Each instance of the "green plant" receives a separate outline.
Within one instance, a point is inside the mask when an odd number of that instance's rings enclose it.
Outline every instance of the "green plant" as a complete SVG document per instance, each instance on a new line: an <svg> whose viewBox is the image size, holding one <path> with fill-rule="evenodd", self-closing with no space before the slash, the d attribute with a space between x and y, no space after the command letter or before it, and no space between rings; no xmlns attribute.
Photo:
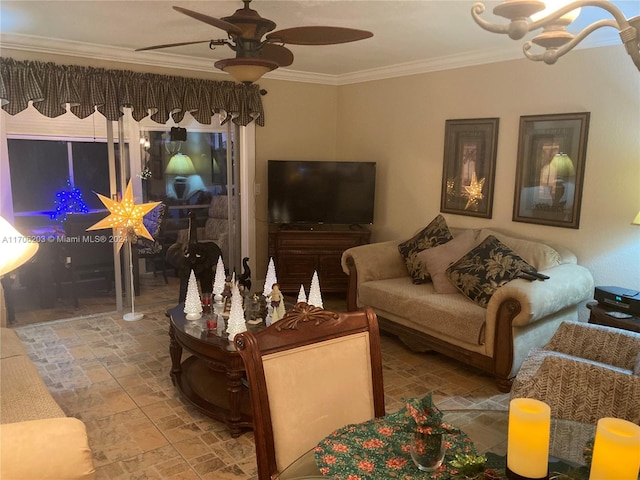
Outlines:
<svg viewBox="0 0 640 480"><path fill-rule="evenodd" d="M459 471L455 478L473 480L485 478L485 465L487 458L483 455L464 454L466 455L457 454L450 463L450 465Z"/></svg>

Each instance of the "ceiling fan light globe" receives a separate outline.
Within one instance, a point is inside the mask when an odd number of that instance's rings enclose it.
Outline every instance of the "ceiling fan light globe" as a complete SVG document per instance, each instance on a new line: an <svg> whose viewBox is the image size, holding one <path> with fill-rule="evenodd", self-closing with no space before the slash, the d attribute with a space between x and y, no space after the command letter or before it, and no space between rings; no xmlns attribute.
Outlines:
<svg viewBox="0 0 640 480"><path fill-rule="evenodd" d="M252 83L258 80L265 74L277 68L278 64L272 61L254 58L231 58L217 61L213 66L229 74L237 81L243 83Z"/></svg>

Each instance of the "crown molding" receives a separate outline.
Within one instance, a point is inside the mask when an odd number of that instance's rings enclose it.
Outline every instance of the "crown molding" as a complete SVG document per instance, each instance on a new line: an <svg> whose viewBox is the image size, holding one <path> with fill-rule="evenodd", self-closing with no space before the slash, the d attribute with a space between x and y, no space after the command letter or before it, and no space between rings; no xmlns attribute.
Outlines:
<svg viewBox="0 0 640 480"><path fill-rule="evenodd" d="M228 75L219 71L213 66L214 60L148 51L138 52L124 48L27 35L5 33L0 35L0 48L48 54L97 59L105 61L118 62L214 73L218 75ZM466 52L462 54L404 63L339 75L312 73L280 68L266 74L263 78L268 79L330 85L338 86L445 70L525 58L518 48L509 50L479 51ZM607 39L600 41L584 41L578 48L591 48L610 45L616 42Z"/></svg>
<svg viewBox="0 0 640 480"><path fill-rule="evenodd" d="M95 59L107 61L140 64L161 67L165 67L209 72L213 71L213 60L182 56L168 53L142 52L136 52L130 49L87 43L20 34L1 34L0 39L0 48L4 48L32 52Z"/></svg>

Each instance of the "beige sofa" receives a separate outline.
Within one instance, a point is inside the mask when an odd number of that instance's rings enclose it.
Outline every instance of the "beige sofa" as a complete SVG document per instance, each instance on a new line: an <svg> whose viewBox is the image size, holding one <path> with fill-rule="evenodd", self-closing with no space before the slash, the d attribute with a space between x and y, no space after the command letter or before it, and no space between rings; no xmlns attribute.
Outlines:
<svg viewBox="0 0 640 480"><path fill-rule="evenodd" d="M68 418L50 394L15 331L7 328L0 328L0 479L5 480L71 480L96 478L85 426L81 421L75 418Z"/></svg>
<svg viewBox="0 0 640 480"><path fill-rule="evenodd" d="M381 330L396 335L409 347L418 351L434 350L481 369L494 376L500 391L509 391L512 381L530 349L545 345L562 321L578 321L577 309L580 303L590 298L594 289L593 278L587 269L578 265L576 256L564 248L518 238L500 231L485 229L472 231L476 244L492 234L539 271L549 276L547 280L529 280L517 278L499 287L484 308L475 303L454 288L456 293L436 293L433 282L414 284L409 274L403 256L399 253L398 245L406 239L382 242L355 247L345 251L342 258L342 268L349 276L347 306L349 311L370 305L378 316ZM467 230L451 228L454 239Z"/></svg>

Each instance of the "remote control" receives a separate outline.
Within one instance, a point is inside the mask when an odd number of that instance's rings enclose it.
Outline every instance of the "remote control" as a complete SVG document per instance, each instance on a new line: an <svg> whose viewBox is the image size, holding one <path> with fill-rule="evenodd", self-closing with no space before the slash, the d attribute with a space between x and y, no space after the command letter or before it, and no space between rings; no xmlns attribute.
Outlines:
<svg viewBox="0 0 640 480"><path fill-rule="evenodd" d="M532 276L539 280L543 281L550 278L549 276L538 272L534 270L531 271L523 272L524 274Z"/></svg>

